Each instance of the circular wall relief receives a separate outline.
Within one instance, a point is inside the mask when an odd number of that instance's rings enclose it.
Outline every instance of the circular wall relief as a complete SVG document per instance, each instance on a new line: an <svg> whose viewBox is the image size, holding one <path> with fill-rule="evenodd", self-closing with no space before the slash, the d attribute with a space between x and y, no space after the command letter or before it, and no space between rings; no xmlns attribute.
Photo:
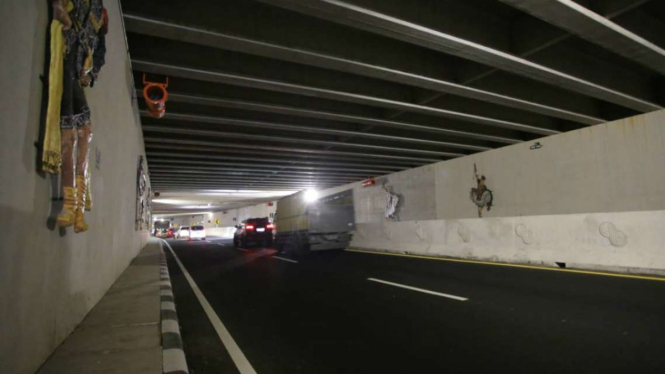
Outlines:
<svg viewBox="0 0 665 374"><path fill-rule="evenodd" d="M604 237L609 238L611 232L616 230L616 228L614 224L610 222L604 222L599 226L599 230L600 234Z"/></svg>
<svg viewBox="0 0 665 374"><path fill-rule="evenodd" d="M423 241L428 242L429 240L428 234L424 228L419 225L417 226L416 227L416 234L421 241Z"/></svg>
<svg viewBox="0 0 665 374"><path fill-rule="evenodd" d="M391 228L385 225L384 224L383 229L384 233L387 239L391 240L393 234Z"/></svg>
<svg viewBox="0 0 665 374"><path fill-rule="evenodd" d="M614 224L610 222L603 222L599 227L599 233L604 237L609 239L610 244L616 247L624 247L627 243L627 238L626 234L616 228Z"/></svg>
<svg viewBox="0 0 665 374"><path fill-rule="evenodd" d="M471 234L469 230L466 226L460 224L458 227L458 234L461 238L463 242L467 243L470 242L471 236Z"/></svg>
<svg viewBox="0 0 665 374"><path fill-rule="evenodd" d="M532 243L533 239L533 235L532 231L525 225L523 224L519 224L515 227L515 231L516 235L522 239L523 243L528 245Z"/></svg>

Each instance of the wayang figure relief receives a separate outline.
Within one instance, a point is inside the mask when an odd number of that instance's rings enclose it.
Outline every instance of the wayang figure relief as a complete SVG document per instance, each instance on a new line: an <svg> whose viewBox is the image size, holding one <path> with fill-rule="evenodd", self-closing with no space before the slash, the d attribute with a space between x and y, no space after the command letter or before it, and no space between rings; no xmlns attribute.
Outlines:
<svg viewBox="0 0 665 374"><path fill-rule="evenodd" d="M57 218L57 225L61 227L74 226L75 233L86 231L88 227L84 220L84 210L91 210L92 204L90 196L88 163L90 143L92 139L91 116L83 88L94 86L105 60L106 49L105 36L108 30L108 16L101 0L52 0L54 15L51 25L49 80L49 89L45 137L42 158L42 168L45 172L53 174L61 173L62 193L64 200L62 212Z"/></svg>
<svg viewBox="0 0 665 374"><path fill-rule="evenodd" d="M482 212L484 208L487 208L488 213L491 209L493 204L493 194L491 190L487 187L486 182L486 178L484 174L479 176L476 164L474 164L474 179L476 180L477 186L471 189L470 193L470 197L473 203L477 206L478 212L478 217L482 219Z"/></svg>

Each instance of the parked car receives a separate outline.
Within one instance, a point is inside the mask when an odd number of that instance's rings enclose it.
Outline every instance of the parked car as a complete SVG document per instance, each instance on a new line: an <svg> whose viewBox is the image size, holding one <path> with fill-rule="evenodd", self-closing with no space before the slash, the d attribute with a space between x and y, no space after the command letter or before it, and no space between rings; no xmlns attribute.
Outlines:
<svg viewBox="0 0 665 374"><path fill-rule="evenodd" d="M272 246L273 242L273 235L274 225L270 222L268 218L251 218L242 222L242 224L236 226L236 231L234 234L234 245L237 247L245 247L252 243L254 244L259 243L265 246Z"/></svg>
<svg viewBox="0 0 665 374"><path fill-rule="evenodd" d="M178 229L172 228L168 228L166 232L166 237L169 238L173 238L174 236L174 232Z"/></svg>
<svg viewBox="0 0 665 374"><path fill-rule="evenodd" d="M190 235L189 228L190 227L184 226L179 228L175 235L176 235L175 238L178 239L185 238L189 238L189 233Z"/></svg>
<svg viewBox="0 0 665 374"><path fill-rule="evenodd" d="M196 226L191 226L189 232L189 239L200 239L205 240L206 238L206 231L204 226L200 225L194 225Z"/></svg>

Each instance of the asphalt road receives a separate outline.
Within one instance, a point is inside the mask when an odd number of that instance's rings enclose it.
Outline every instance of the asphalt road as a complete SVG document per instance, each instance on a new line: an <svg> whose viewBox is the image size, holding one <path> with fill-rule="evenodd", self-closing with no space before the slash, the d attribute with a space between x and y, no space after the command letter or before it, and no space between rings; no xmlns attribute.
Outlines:
<svg viewBox="0 0 665 374"><path fill-rule="evenodd" d="M258 374L329 373L623 373L665 373L665 282L553 271L429 260L349 252L331 252L315 253L294 263L274 258L274 250L257 248L244 251L234 248L229 241L195 242L167 240L176 254L250 363ZM192 374L240 373L170 252L166 250L187 358ZM370 278L467 299L461 300L369 280Z"/></svg>

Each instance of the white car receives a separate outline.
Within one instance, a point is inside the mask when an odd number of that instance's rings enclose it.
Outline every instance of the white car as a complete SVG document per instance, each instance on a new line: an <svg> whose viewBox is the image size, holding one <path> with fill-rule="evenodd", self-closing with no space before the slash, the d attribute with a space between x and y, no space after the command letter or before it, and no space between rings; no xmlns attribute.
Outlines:
<svg viewBox="0 0 665 374"><path fill-rule="evenodd" d="M175 236L176 239L185 238L189 238L190 234L190 228L188 227L180 227L176 233Z"/></svg>
<svg viewBox="0 0 665 374"><path fill-rule="evenodd" d="M205 240L206 238L206 231L204 226L200 225L195 225L197 226L191 226L189 229L189 239L200 239Z"/></svg>

